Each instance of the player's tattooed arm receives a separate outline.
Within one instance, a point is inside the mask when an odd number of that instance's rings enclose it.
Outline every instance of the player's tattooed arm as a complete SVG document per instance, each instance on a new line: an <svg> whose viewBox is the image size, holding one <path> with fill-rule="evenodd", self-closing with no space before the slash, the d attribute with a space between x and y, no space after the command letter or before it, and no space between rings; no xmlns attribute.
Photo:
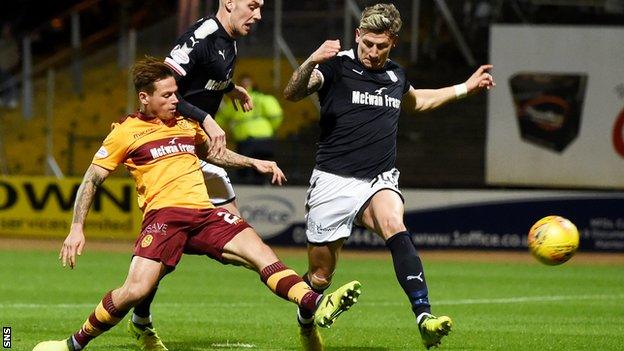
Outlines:
<svg viewBox="0 0 624 351"><path fill-rule="evenodd" d="M210 163L220 167L227 168L250 168L254 167L254 161L258 161L257 160L237 153L228 149L225 150L222 156L212 155L207 152L209 146L209 142L205 142L196 145L196 153L199 158L205 160Z"/></svg>
<svg viewBox="0 0 624 351"><path fill-rule="evenodd" d="M253 163L253 159L249 157L241 155L228 149L226 149L222 156L218 157L209 155L205 158L209 163L225 168L245 168L252 167Z"/></svg>
<svg viewBox="0 0 624 351"><path fill-rule="evenodd" d="M73 223L83 224L86 218L88 212L92 204L96 191L110 173L109 171L97 165L91 164L84 175L83 180L77 192L74 208L72 224Z"/></svg>
<svg viewBox="0 0 624 351"><path fill-rule="evenodd" d="M287 100L293 101L297 101L317 91L322 87L323 79L319 72L314 70L317 64L323 63L337 55L340 49L340 44L339 40L327 40L299 67L295 70L284 91L284 95Z"/></svg>
<svg viewBox="0 0 624 351"><path fill-rule="evenodd" d="M284 95L287 100L294 101L298 101L317 91L321 87L322 79L318 71L314 71L316 64L312 62L310 58L295 70L284 91Z"/></svg>
<svg viewBox="0 0 624 351"><path fill-rule="evenodd" d="M77 196L75 201L72 225L71 224L70 232L63 243L61 250L59 254L59 259L64 267L68 265L73 269L76 265L76 258L81 254L85 244L85 237L83 231L83 227L87 214L92 203L96 192L98 188L111 172L97 165L91 164L87 170L80 186L77 192Z"/></svg>
<svg viewBox="0 0 624 351"><path fill-rule="evenodd" d="M269 175L272 177L271 183L281 185L287 180L282 170L278 167L276 162L252 158L238 154L228 149L227 149L222 157L209 156L205 158L209 163L226 168L252 168L262 174Z"/></svg>

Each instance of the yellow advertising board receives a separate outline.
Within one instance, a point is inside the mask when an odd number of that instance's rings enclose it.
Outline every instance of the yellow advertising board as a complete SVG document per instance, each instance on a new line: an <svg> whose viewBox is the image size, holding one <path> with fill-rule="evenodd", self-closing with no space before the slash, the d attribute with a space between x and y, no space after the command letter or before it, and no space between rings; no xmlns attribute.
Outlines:
<svg viewBox="0 0 624 351"><path fill-rule="evenodd" d="M64 237L68 234L72 219L74 201L82 179L78 178L58 179L51 177L2 176L0 180L0 235L9 236L36 237ZM142 218L142 214L138 207L135 187L132 179L116 178L109 178L99 188L87 217L85 232L86 238L99 238L103 239L114 238L135 238L139 232Z"/></svg>

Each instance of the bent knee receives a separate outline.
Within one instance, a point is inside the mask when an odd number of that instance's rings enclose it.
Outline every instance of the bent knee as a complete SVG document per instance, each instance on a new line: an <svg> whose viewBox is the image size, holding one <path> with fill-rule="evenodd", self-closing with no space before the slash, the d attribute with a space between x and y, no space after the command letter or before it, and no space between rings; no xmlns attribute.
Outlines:
<svg viewBox="0 0 624 351"><path fill-rule="evenodd" d="M405 231L406 229L404 222L402 217L398 216L392 216L381 219L379 222L381 234L386 238L388 238L393 235L397 233Z"/></svg>

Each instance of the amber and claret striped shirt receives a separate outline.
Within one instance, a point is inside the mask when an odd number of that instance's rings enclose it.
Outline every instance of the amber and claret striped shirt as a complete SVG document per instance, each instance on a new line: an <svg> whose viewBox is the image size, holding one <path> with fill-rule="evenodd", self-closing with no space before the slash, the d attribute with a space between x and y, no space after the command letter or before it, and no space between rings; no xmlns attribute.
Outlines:
<svg viewBox="0 0 624 351"><path fill-rule="evenodd" d="M202 145L209 139L197 122L180 117L167 122L137 112L127 116L120 121L112 124L112 130L105 139L101 147L94 156L92 163L112 172L122 162L135 180L139 206L144 213L154 209L169 207L198 208L213 208L208 195L196 152L196 145Z"/></svg>

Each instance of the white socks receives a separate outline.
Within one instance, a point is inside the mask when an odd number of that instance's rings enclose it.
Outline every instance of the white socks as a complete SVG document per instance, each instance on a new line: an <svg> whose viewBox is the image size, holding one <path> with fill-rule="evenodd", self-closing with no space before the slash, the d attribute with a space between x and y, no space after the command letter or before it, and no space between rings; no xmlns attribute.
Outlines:
<svg viewBox="0 0 624 351"><path fill-rule="evenodd" d="M133 323L140 325L148 325L152 323L152 318L151 314L147 317L141 317L133 313L131 318Z"/></svg>
<svg viewBox="0 0 624 351"><path fill-rule="evenodd" d="M425 317L432 316L430 313L423 312L425 313L422 313L418 316L416 320L418 325L420 325L421 322Z"/></svg>

